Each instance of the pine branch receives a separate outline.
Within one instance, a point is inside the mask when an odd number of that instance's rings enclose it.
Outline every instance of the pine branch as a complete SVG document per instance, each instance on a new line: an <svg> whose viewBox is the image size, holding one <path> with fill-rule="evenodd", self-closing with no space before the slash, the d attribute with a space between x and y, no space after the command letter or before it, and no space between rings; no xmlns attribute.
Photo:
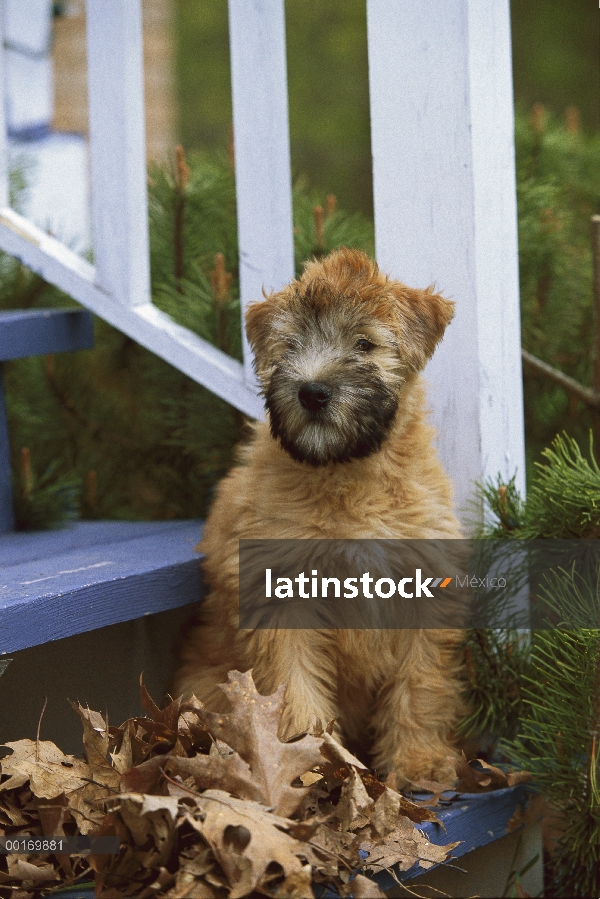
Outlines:
<svg viewBox="0 0 600 899"><path fill-rule="evenodd" d="M539 359L522 348L522 358L524 363L535 372L543 375L551 380L585 403L591 408L600 411L600 394L594 390L583 386L579 382Z"/></svg>

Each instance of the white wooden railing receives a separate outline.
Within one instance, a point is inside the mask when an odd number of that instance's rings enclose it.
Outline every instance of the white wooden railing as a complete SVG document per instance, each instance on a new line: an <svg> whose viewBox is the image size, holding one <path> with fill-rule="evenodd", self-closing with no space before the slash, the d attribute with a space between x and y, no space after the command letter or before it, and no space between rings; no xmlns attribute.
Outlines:
<svg viewBox="0 0 600 899"><path fill-rule="evenodd" d="M427 372L442 457L455 482L458 504L464 507L476 478L517 473L518 487L525 488L509 12L507 0L367 0L376 240L377 256L382 268L415 287L434 283L457 302L457 316ZM8 207L5 124L0 120L0 247L125 333L250 416L262 416L247 345L242 365L176 323L152 305L150 293L144 128L140 0L87 0L87 41L94 266ZM293 239L283 0L230 0L229 7L242 306L287 283L293 275Z"/></svg>

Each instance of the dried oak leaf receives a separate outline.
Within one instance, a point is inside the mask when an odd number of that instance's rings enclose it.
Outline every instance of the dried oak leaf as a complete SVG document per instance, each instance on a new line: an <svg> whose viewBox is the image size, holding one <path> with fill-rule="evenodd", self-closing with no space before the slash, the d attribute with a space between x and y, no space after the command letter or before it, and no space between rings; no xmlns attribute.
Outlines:
<svg viewBox="0 0 600 899"><path fill-rule="evenodd" d="M83 708L80 704L71 702L72 707L80 717L83 725L83 742L87 760L92 772L92 780L117 790L119 782L119 773L110 763L107 758L109 746L109 734L107 725L100 714L87 708Z"/></svg>
<svg viewBox="0 0 600 899"><path fill-rule="evenodd" d="M294 787L290 784L323 761L320 749L324 739L307 735L292 743L282 743L277 736L283 709L285 687L280 687L272 696L263 696L256 691L251 672L242 674L236 671L228 673L228 683L220 686L234 710L230 714L202 713L204 726L214 737L227 743L248 767L258 797L263 804L274 809L275 813L284 817L290 817L301 803L311 786ZM234 760L231 764L231 778L241 783L248 777L246 769ZM211 764L207 757L198 756L194 759L199 772L203 765L208 773L206 783L216 786L210 776Z"/></svg>
<svg viewBox="0 0 600 899"><path fill-rule="evenodd" d="M34 889L45 883L58 880L60 875L52 865L47 863L34 864L19 857L12 857L8 856L8 868L11 878L18 881L26 889Z"/></svg>
<svg viewBox="0 0 600 899"><path fill-rule="evenodd" d="M47 836L65 836L64 824L73 820L69 810L67 797L64 794L54 799L37 799L37 809L43 834ZM56 854L61 867L67 876L72 875L72 867L70 858L68 854Z"/></svg>
<svg viewBox="0 0 600 899"><path fill-rule="evenodd" d="M408 818L400 817L393 832L388 833L383 841L379 838L374 840L370 838L362 839L360 843L360 849L369 853L369 857L365 863L365 868L371 870L379 870L392 867L397 865L402 872L408 870L417 862L422 868L428 868L445 861L450 851L458 845L460 841L442 845L434 844L420 831L415 828L413 823Z"/></svg>
<svg viewBox="0 0 600 899"><path fill-rule="evenodd" d="M122 795L118 800L118 813L132 835L135 846L140 850L139 863L144 867L160 867L168 862L175 846L176 838L175 822L179 811L177 797L167 796L156 796L132 793Z"/></svg>
<svg viewBox="0 0 600 899"><path fill-rule="evenodd" d="M166 894L165 899L214 899L219 895L216 891L214 886L208 883L204 878L214 867L214 858L210 849L204 847L191 858L180 858L180 867L176 874L174 886Z"/></svg>
<svg viewBox="0 0 600 899"><path fill-rule="evenodd" d="M305 840L309 841L316 857L320 860L316 868L316 876L318 880L336 878L339 874L340 860L346 863L348 874L362 864L358 851L358 839L355 834L334 830L325 823L315 820L311 832L307 832L305 826L308 822L296 825L290 830L293 835Z"/></svg>
<svg viewBox="0 0 600 899"><path fill-rule="evenodd" d="M456 759L454 763L459 781L455 788L461 792L474 793L486 792L514 786L518 784L530 781L532 776L529 772L523 771L511 772L507 774L500 769L491 765L480 759L476 759L468 762L463 753L461 758Z"/></svg>
<svg viewBox="0 0 600 899"><path fill-rule="evenodd" d="M110 757L116 770L122 775L130 769L134 763L133 757L132 738L135 725L132 721L127 721L120 730L122 730L122 736L120 746L118 750L110 753Z"/></svg>
<svg viewBox="0 0 600 899"><path fill-rule="evenodd" d="M20 827L25 826L30 822L31 818L26 818L21 808L14 802L10 796L6 795L0 798L0 826L15 826Z"/></svg>
<svg viewBox="0 0 600 899"><path fill-rule="evenodd" d="M266 885L270 866L276 866L281 878L277 886L277 894L290 899L303 899L312 894L311 885L312 876L311 863L318 861L309 845L296 839L288 833L291 822L268 811L259 803L237 799L220 790L208 790L194 799L200 815L196 817L188 812L186 817L211 848L225 875L230 886L230 899L239 899Z"/></svg>
<svg viewBox="0 0 600 899"><path fill-rule="evenodd" d="M67 794L84 786L88 779L92 779L92 769L86 762L70 755L66 755L51 741L34 741L27 739L4 744L14 752L0 761L0 774L9 775L9 779L0 784L0 792L17 788L29 782L31 791L37 798L54 799L63 793Z"/></svg>
<svg viewBox="0 0 600 899"><path fill-rule="evenodd" d="M335 809L335 817L339 820L341 831L353 831L364 827L369 823L374 802L369 796L357 769L352 766L349 770L349 775L342 788L340 799Z"/></svg>
<svg viewBox="0 0 600 899"><path fill-rule="evenodd" d="M157 755L150 758L138 765L132 767L121 775L120 782L120 791L127 792L148 793L153 792L159 780L162 776L162 772L167 762L168 757L163 755Z"/></svg>
<svg viewBox="0 0 600 899"><path fill-rule="evenodd" d="M332 736L328 733L324 733L318 740L321 746L321 752L323 756L337 767L341 768L346 767L353 767L364 771L368 771L365 765L361 762L346 749Z"/></svg>
<svg viewBox="0 0 600 899"><path fill-rule="evenodd" d="M69 810L77 823L79 832L85 835L96 831L103 820L105 815L103 808L105 800L113 796L115 791L103 784L88 782L78 789L67 794L67 799Z"/></svg>
<svg viewBox="0 0 600 899"><path fill-rule="evenodd" d="M143 674L140 677L140 687L142 707L152 720L165 726L167 730L175 734L177 733L179 716L181 709L193 707L193 702L187 702L182 706L182 699L178 698L173 701L162 710L156 705L150 696L143 682Z"/></svg>
<svg viewBox="0 0 600 899"><path fill-rule="evenodd" d="M196 786L200 789L209 789L214 788L222 790L244 799L266 803L264 793L260 785L256 783L249 765L235 752L225 758L218 755L201 755L191 758L169 758L166 764L169 773L192 777Z"/></svg>

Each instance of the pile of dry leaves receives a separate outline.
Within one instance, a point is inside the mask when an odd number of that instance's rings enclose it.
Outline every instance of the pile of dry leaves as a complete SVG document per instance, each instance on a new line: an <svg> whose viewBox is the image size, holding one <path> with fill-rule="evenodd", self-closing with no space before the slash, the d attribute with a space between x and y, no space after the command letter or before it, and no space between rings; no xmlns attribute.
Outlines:
<svg viewBox="0 0 600 899"><path fill-rule="evenodd" d="M159 710L142 685L142 703L148 717L129 719L120 728L108 727L99 713L74 705L83 723L85 760L66 755L51 742L23 740L5 744L12 751L0 761L0 836L98 834L120 836L121 854L112 856L0 855L0 898L28 899L81 879L94 880L100 899L163 897L167 899L239 898L251 894L306 899L315 883L332 885L341 896L378 897L385 895L362 871L376 871L393 866L405 871L418 863L423 869L444 861L457 843L433 845L414 824L437 819L430 809L411 802L379 780L317 723L316 731L286 744L276 736L282 711L283 689L268 698L257 693L250 673L231 672L224 689L232 708L231 714L208 713L199 701L176 701ZM495 769L464 763L459 773L468 792L510 785L516 781Z"/></svg>

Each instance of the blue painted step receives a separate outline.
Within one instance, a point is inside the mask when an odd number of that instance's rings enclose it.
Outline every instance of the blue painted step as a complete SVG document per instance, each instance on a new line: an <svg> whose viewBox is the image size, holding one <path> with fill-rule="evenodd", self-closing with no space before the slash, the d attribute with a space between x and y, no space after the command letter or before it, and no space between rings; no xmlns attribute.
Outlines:
<svg viewBox="0 0 600 899"><path fill-rule="evenodd" d="M71 528L58 531L8 533L0 536L0 655L198 601L202 595L200 557L194 550L201 536L202 521L147 522L114 522L81 522Z"/></svg>

